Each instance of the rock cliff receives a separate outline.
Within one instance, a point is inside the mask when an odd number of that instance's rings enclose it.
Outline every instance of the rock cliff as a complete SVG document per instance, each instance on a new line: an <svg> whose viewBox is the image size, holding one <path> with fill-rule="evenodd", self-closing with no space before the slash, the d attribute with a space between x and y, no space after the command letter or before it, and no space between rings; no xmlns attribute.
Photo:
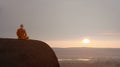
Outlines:
<svg viewBox="0 0 120 67"><path fill-rule="evenodd" d="M0 38L0 67L59 67L59 64L56 56L53 50L51 50L53 49L49 47L48 44L45 43L45 42L34 40L25 40L9 39L4 39Z"/></svg>

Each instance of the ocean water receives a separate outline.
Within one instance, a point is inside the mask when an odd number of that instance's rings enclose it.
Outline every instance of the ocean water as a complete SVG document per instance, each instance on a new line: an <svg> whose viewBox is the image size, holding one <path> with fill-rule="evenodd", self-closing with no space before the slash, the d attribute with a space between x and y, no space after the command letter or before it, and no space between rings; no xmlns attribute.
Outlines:
<svg viewBox="0 0 120 67"><path fill-rule="evenodd" d="M92 59L88 58L81 58L77 59L58 59L59 62L66 61L79 61L88 62Z"/></svg>
<svg viewBox="0 0 120 67"><path fill-rule="evenodd" d="M110 58L100 57L98 58L86 58L72 59L59 59L60 67L120 67L120 57L110 57L112 58L108 57Z"/></svg>
<svg viewBox="0 0 120 67"><path fill-rule="evenodd" d="M102 48L97 49L95 48L70 48L64 49L66 48L62 49L64 48L55 48L54 50L58 58L59 64L60 62L60 67L120 67L120 49L116 48L118 49Z"/></svg>

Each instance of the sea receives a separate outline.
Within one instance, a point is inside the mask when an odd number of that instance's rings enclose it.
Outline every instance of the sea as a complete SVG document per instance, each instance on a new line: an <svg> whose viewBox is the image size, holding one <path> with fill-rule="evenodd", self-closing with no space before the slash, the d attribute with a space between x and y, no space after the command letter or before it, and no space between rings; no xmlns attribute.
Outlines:
<svg viewBox="0 0 120 67"><path fill-rule="evenodd" d="M60 66L61 67L120 67L120 48L53 48L53 50L54 50L59 62Z"/></svg>

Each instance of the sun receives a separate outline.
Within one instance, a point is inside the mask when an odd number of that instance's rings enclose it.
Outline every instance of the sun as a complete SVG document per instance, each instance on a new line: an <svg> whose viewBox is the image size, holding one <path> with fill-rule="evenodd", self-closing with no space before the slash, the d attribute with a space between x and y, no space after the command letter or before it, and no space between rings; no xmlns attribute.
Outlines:
<svg viewBox="0 0 120 67"><path fill-rule="evenodd" d="M83 38L82 43L86 44L90 43L90 40L88 39L84 39Z"/></svg>

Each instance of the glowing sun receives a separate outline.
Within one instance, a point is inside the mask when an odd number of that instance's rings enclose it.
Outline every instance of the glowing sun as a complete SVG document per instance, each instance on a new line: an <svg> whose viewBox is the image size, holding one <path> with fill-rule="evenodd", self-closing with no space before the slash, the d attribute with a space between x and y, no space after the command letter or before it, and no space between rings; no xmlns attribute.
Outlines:
<svg viewBox="0 0 120 67"><path fill-rule="evenodd" d="M90 40L88 39L84 39L83 38L82 43L86 44L90 43Z"/></svg>

